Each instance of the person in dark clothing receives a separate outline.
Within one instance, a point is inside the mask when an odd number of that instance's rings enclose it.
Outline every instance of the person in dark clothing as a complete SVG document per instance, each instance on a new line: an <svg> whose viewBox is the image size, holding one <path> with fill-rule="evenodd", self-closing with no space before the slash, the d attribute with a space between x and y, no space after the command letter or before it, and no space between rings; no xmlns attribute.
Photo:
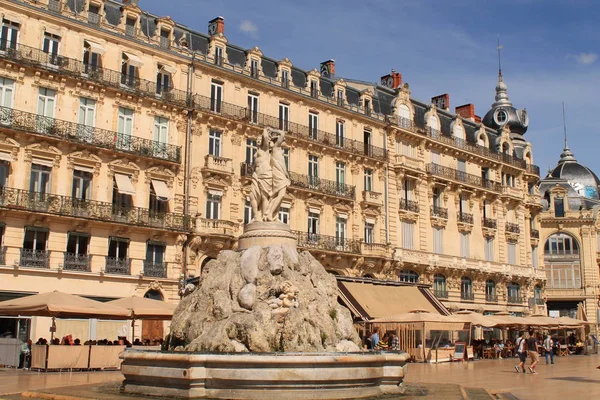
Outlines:
<svg viewBox="0 0 600 400"><path fill-rule="evenodd" d="M529 334L530 335L527 341L527 349L529 357L531 361L531 364L528 369L529 369L530 373L534 374L538 374L536 367L539 361L539 357L537 340L534 335L534 331L530 331Z"/></svg>

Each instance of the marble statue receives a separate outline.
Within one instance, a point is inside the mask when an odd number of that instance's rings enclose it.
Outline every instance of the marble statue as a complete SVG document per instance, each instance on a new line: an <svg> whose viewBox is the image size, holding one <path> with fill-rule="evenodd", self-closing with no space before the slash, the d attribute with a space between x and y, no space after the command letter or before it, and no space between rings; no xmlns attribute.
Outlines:
<svg viewBox="0 0 600 400"><path fill-rule="evenodd" d="M276 130L266 127L256 143L258 147L255 162L255 168L251 178L251 185L250 200L254 216L253 222L261 221L266 222L276 221L277 219L280 206L286 193L286 189L290 184L289 174L286 167L282 145L285 139L285 132L280 130Z"/></svg>

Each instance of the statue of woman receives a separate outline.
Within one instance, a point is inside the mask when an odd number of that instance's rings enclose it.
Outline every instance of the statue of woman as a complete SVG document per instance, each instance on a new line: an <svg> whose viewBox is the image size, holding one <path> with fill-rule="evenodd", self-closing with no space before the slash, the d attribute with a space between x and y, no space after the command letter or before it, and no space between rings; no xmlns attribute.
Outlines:
<svg viewBox="0 0 600 400"><path fill-rule="evenodd" d="M277 221L280 206L286 193L286 189L291 183L286 166L282 145L285 139L285 132L280 130L273 130L271 134L271 138L273 145L271 152L271 158L270 162L272 169L272 193L269 205L269 210L267 217L269 221Z"/></svg>
<svg viewBox="0 0 600 400"><path fill-rule="evenodd" d="M254 171L252 175L250 199L254 217L252 222L265 220L268 216L273 184L273 173L270 159L271 133L269 128L265 128L262 134L257 141L258 148L256 155Z"/></svg>

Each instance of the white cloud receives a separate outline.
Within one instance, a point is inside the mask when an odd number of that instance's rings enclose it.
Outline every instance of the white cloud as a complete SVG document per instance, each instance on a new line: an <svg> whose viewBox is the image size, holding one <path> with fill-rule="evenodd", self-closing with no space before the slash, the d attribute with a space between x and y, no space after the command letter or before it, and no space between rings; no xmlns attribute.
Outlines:
<svg viewBox="0 0 600 400"><path fill-rule="evenodd" d="M258 28L252 21L248 20L243 20L240 25L239 28L242 32L246 33L249 36L253 38L257 38L258 36Z"/></svg>
<svg viewBox="0 0 600 400"><path fill-rule="evenodd" d="M572 56L578 64L587 65L594 63L598 58L598 54L594 53L586 53L582 52L577 55Z"/></svg>

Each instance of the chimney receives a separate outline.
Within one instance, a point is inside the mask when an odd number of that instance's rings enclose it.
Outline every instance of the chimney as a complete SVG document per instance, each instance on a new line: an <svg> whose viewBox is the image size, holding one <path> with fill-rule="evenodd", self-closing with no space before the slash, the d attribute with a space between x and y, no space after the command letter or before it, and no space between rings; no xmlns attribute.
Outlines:
<svg viewBox="0 0 600 400"><path fill-rule="evenodd" d="M450 100L449 95L448 93L437 96L431 98L431 103L433 103L437 108L449 111L450 107Z"/></svg>
<svg viewBox="0 0 600 400"><path fill-rule="evenodd" d="M402 84L402 77L401 73L397 72L396 71L392 69L391 74L381 77L381 86L383 86L387 87L391 89L398 89Z"/></svg>
<svg viewBox="0 0 600 400"><path fill-rule="evenodd" d="M335 60L331 59L328 60L320 64L320 72L321 76L329 78L333 77L335 74Z"/></svg>
<svg viewBox="0 0 600 400"><path fill-rule="evenodd" d="M459 106L455 108L455 113L461 116L462 118L467 119L474 120L475 118L475 108L473 104L464 104L466 105Z"/></svg>
<svg viewBox="0 0 600 400"><path fill-rule="evenodd" d="M209 20L208 28L208 32L209 36L212 36L218 34L223 34L224 36L224 18L220 16L219 16L210 21Z"/></svg>
<svg viewBox="0 0 600 400"><path fill-rule="evenodd" d="M476 115L474 116L474 120L476 123L480 123L482 122L482 118L480 116Z"/></svg>

